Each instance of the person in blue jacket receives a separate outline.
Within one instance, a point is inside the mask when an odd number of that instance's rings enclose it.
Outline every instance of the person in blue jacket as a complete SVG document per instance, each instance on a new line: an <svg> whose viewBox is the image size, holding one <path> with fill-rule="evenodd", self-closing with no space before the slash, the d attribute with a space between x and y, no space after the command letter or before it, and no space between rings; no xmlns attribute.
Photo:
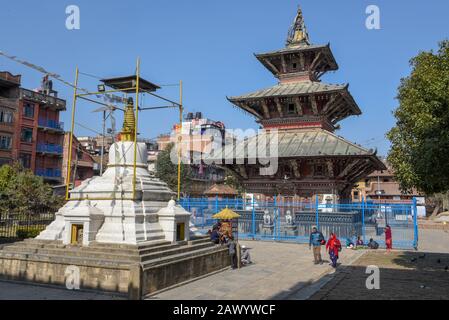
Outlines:
<svg viewBox="0 0 449 320"><path fill-rule="evenodd" d="M323 235L322 233L318 231L316 227L312 227L312 232L310 235L309 244L309 248L310 250L313 245L313 248L314 264L322 264L321 251L321 245L325 244L325 240Z"/></svg>

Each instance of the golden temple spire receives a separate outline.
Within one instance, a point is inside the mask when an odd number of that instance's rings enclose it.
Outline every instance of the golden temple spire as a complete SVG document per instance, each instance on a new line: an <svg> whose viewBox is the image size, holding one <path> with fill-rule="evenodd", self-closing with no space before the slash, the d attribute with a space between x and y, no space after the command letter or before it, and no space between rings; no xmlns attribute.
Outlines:
<svg viewBox="0 0 449 320"><path fill-rule="evenodd" d="M133 100L132 98L128 98L127 105L125 110L123 127L121 132L120 133L121 141L134 141L135 125L135 118L133 106Z"/></svg>
<svg viewBox="0 0 449 320"><path fill-rule="evenodd" d="M287 39L286 44L286 46L307 45L310 45L309 37L307 31L304 21L301 8L298 5L298 10L296 16L292 25L289 30Z"/></svg>

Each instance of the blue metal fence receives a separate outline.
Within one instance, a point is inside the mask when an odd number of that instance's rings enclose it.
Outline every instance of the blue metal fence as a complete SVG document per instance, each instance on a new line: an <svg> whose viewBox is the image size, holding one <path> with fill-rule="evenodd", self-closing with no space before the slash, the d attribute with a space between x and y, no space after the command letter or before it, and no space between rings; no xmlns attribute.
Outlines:
<svg viewBox="0 0 449 320"><path fill-rule="evenodd" d="M209 230L216 221L211 216L227 206L241 215L238 222L239 228L239 238L282 241L290 241L307 243L312 227L316 225L326 238L332 232L336 233L344 245L348 241L354 242L357 237L361 238L365 244L372 238L382 246L385 246L385 238L384 229L387 224L392 228L393 236L393 246L397 248L416 248L418 244L418 232L416 200L399 203L378 203L364 200L355 203L345 202L338 204L320 204L317 198L309 202L288 202L274 200L261 202L239 198L231 199L207 198L181 198L179 204L192 214L191 220L194 225L205 233Z"/></svg>

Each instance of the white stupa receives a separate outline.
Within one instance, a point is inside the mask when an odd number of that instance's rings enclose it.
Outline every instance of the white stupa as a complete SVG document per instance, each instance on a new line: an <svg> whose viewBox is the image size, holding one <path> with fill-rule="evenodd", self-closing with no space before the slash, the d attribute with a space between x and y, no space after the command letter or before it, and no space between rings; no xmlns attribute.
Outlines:
<svg viewBox="0 0 449 320"><path fill-rule="evenodd" d="M166 240L172 242L178 240L188 240L190 235L189 224L190 214L172 200L174 194L165 183L156 178L148 169L147 156L147 148L145 143L134 143L134 115L132 99L130 99L126 108L124 124L121 134L121 141L115 143L110 147L108 167L102 176L97 176L83 181L81 185L70 191L70 200L56 214L56 219L36 238L46 240L62 240L64 244L74 243L87 245L91 242L127 244L136 245L143 242ZM136 169L135 200L129 200L133 198L134 157L134 150L135 144L137 148Z"/></svg>

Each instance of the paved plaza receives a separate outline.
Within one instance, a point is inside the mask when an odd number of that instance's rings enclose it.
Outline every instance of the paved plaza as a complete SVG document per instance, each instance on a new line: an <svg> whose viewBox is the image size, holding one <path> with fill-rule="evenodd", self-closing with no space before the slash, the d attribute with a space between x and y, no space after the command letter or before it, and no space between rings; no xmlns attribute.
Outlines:
<svg viewBox="0 0 449 320"><path fill-rule="evenodd" d="M200 300L205 299L220 300L235 299L239 300L250 299L390 299L423 298L449 299L449 272L444 271L444 267L449 264L449 232L440 230L420 230L420 252L395 251L388 255L384 250L375 251L342 249L341 264L336 272L326 263L316 266L312 262L312 254L307 245L302 244L261 241L240 241L250 249L254 264L238 270L229 269L156 294L146 299L155 299L182 300L187 299ZM124 299L124 297L93 292L75 291L52 287L0 281L0 299L30 299L51 300L84 299L89 300ZM368 264L378 265L381 269L381 290L367 290L365 286L366 275L365 271ZM323 250L323 259L328 259Z"/></svg>
<svg viewBox="0 0 449 320"><path fill-rule="evenodd" d="M440 230L421 230L420 235L420 241L419 252L413 251L394 251L388 254L383 250L375 251L369 251L350 266L341 269L319 290L311 296L311 300L360 299L396 299L400 300L421 299L449 299L449 246L449 232ZM380 269L380 290L368 290L365 285L366 280L368 276L365 272L368 265L377 265Z"/></svg>
<svg viewBox="0 0 449 320"><path fill-rule="evenodd" d="M201 300L205 299L220 300L271 299L289 299L307 286L333 271L327 256L322 249L323 258L326 262L321 265L314 265L312 253L307 245L301 244L260 241L241 241L241 243L249 247L254 264L235 270L229 270L206 277L182 286L166 291L149 298L152 299L175 299L179 300L188 299ZM362 251L347 250L343 249L341 261L343 265L349 264L362 254ZM300 298L308 298L306 294Z"/></svg>

